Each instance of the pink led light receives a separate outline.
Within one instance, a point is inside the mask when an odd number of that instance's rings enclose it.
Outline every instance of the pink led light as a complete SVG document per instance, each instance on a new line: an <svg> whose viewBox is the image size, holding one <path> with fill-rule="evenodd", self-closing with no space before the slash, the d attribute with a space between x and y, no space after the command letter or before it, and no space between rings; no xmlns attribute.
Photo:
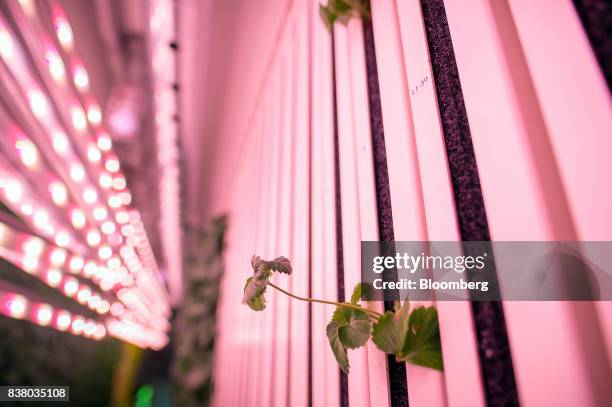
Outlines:
<svg viewBox="0 0 612 407"><path fill-rule="evenodd" d="M112 289L114 285L114 284L111 280L107 279L104 279L100 281L100 288L104 291L108 291Z"/></svg>
<svg viewBox="0 0 612 407"><path fill-rule="evenodd" d="M22 250L26 253L33 256L37 257L41 255L44 249L44 242L39 238L35 237L31 237L25 241L22 245Z"/></svg>
<svg viewBox="0 0 612 407"><path fill-rule="evenodd" d="M123 176L119 176L112 179L112 185L113 189L118 190L123 190L125 187L126 189L126 181L124 177Z"/></svg>
<svg viewBox="0 0 612 407"><path fill-rule="evenodd" d="M71 110L71 117L72 123L74 128L79 131L83 131L86 128L87 124L87 120L85 114L81 108L79 107L73 107Z"/></svg>
<svg viewBox="0 0 612 407"><path fill-rule="evenodd" d="M121 256L122 256L128 261L132 260L135 256L136 255L134 249L130 247L126 246L125 246L121 248L120 252Z"/></svg>
<svg viewBox="0 0 612 407"><path fill-rule="evenodd" d="M127 212L125 211L120 211L122 212L118 212L115 216L115 220L120 224L124 224L128 222L129 220L129 216Z"/></svg>
<svg viewBox="0 0 612 407"><path fill-rule="evenodd" d="M73 181L80 182L84 180L85 176L85 171L82 165L77 163L73 163L70 168L70 176Z"/></svg>
<svg viewBox="0 0 612 407"><path fill-rule="evenodd" d="M55 152L61 155L65 154L68 151L69 145L68 139L64 133L60 131L54 131L52 135L52 145Z"/></svg>
<svg viewBox="0 0 612 407"><path fill-rule="evenodd" d="M109 302L105 300L104 300L100 302L96 308L96 311L100 314L104 314L108 312L109 312L110 306Z"/></svg>
<svg viewBox="0 0 612 407"><path fill-rule="evenodd" d="M98 249L98 255L101 259L105 260L110 258L112 255L112 249L108 246L103 246Z"/></svg>
<svg viewBox="0 0 612 407"><path fill-rule="evenodd" d="M102 113L100 109L97 105L92 105L88 108L87 113L87 117L90 123L91 123L95 125L101 124L100 123L102 119Z"/></svg>
<svg viewBox="0 0 612 407"><path fill-rule="evenodd" d="M91 296L91 291L88 287L82 286L79 290L77 294L77 301L82 304L87 303Z"/></svg>
<svg viewBox="0 0 612 407"><path fill-rule="evenodd" d="M79 316L74 318L71 325L71 329L74 334L80 334L83 330L85 326L85 319Z"/></svg>
<svg viewBox="0 0 612 407"><path fill-rule="evenodd" d="M112 270L117 269L121 266L121 260L117 257L110 257L112 258L108 259L107 264L108 268Z"/></svg>
<svg viewBox="0 0 612 407"><path fill-rule="evenodd" d="M97 141L97 145L100 150L105 151L110 151L112 147L112 141L110 137L107 133L101 133L98 137Z"/></svg>
<svg viewBox="0 0 612 407"><path fill-rule="evenodd" d="M26 298L20 295L14 294L8 296L8 299L5 304L5 308L9 316L17 319L21 319L25 316L28 303Z"/></svg>
<svg viewBox="0 0 612 407"><path fill-rule="evenodd" d="M84 334L87 336L91 336L95 333L96 329L96 324L92 321L88 321L85 325L84 330Z"/></svg>
<svg viewBox="0 0 612 407"><path fill-rule="evenodd" d="M87 72L85 68L81 65L77 65L73 71L73 81L76 87L80 90L87 90L89 85L89 77Z"/></svg>
<svg viewBox="0 0 612 407"><path fill-rule="evenodd" d="M58 287L62 279L62 272L56 269L49 269L46 274L45 279L48 285L52 287Z"/></svg>
<svg viewBox="0 0 612 407"><path fill-rule="evenodd" d="M38 268L39 263L37 258L33 256L29 255L27 255L22 258L22 266L23 270L29 273L34 273Z"/></svg>
<svg viewBox="0 0 612 407"><path fill-rule="evenodd" d="M60 311L57 315L55 324L58 330L64 331L68 329L70 326L72 322L72 318L70 313L66 311Z"/></svg>
<svg viewBox="0 0 612 407"><path fill-rule="evenodd" d="M56 16L54 23L57 37L61 45L67 50L71 50L73 46L73 34L70 25L66 19L62 16Z"/></svg>
<svg viewBox="0 0 612 407"><path fill-rule="evenodd" d="M70 239L70 234L66 231L61 230L63 231L58 231L55 236L55 243L60 247L67 247L70 243L71 237Z"/></svg>
<svg viewBox="0 0 612 407"><path fill-rule="evenodd" d="M105 166L106 170L112 173L119 171L120 166L118 160L114 159L110 158L112 159L108 159L105 163Z"/></svg>
<svg viewBox="0 0 612 407"><path fill-rule="evenodd" d="M91 162L96 162L100 161L101 157L101 153L99 149L97 148L95 144L91 143L88 147L87 154L88 160Z"/></svg>
<svg viewBox="0 0 612 407"><path fill-rule="evenodd" d="M20 182L14 179L11 179L4 183L4 194L6 198L9 202L14 203L19 202L22 198L23 194L23 190L22 186Z"/></svg>
<svg viewBox="0 0 612 407"><path fill-rule="evenodd" d="M70 277L65 280L63 289L65 294L70 297L74 296L78 291L79 289L79 285L78 281L74 278Z"/></svg>
<svg viewBox="0 0 612 407"><path fill-rule="evenodd" d="M93 211L93 216L95 220L101 221L107 218L108 217L108 213L105 207L99 206L100 207L96 207Z"/></svg>
<svg viewBox="0 0 612 407"><path fill-rule="evenodd" d="M26 167L31 168L37 168L39 160L39 155L38 150L34 144L30 141L26 139L20 139L16 141L15 145L20 154L20 158L22 162Z"/></svg>
<svg viewBox="0 0 612 407"><path fill-rule="evenodd" d="M106 330L104 326L100 324L99 323L96 327L96 329L93 335L94 339L98 340L103 339L106 335Z"/></svg>
<svg viewBox="0 0 612 407"><path fill-rule="evenodd" d="M122 235L126 237L132 236L135 232L135 230L134 226L130 224L125 224L127 225L122 226L121 231Z"/></svg>
<svg viewBox="0 0 612 407"><path fill-rule="evenodd" d="M46 210L40 208L34 211L34 224L37 228L41 228L41 229L47 226L49 221L49 218Z"/></svg>
<svg viewBox="0 0 612 407"><path fill-rule="evenodd" d="M83 212L84 211L78 210L80 209L76 209L72 211L71 216L71 222L73 226L77 229L79 229L83 228L86 222L86 218Z"/></svg>
<svg viewBox="0 0 612 407"><path fill-rule="evenodd" d="M37 308L34 314L34 322L42 326L46 326L50 324L53 316L53 309L49 306L45 304L40 304Z"/></svg>
<svg viewBox="0 0 612 407"><path fill-rule="evenodd" d="M111 234L115 232L116 228L114 222L110 221L106 221L101 225L101 229L104 234Z"/></svg>
<svg viewBox="0 0 612 407"><path fill-rule="evenodd" d="M30 108L35 116L39 119L43 119L46 115L48 111L48 104L45 96L40 91L36 90L30 90L27 95L29 102Z"/></svg>
<svg viewBox="0 0 612 407"><path fill-rule="evenodd" d="M0 26L0 55L2 59L8 62L12 61L14 57L14 45L12 36L7 32L3 26Z"/></svg>
<svg viewBox="0 0 612 407"><path fill-rule="evenodd" d="M60 267L61 266L65 263L67 256L66 251L60 248L55 248L51 251L50 258L51 264L56 267Z"/></svg>
<svg viewBox="0 0 612 407"><path fill-rule="evenodd" d="M21 7L24 11L27 16L30 17L34 17L36 14L36 7L33 0L19 0L19 3Z"/></svg>
<svg viewBox="0 0 612 407"><path fill-rule="evenodd" d="M88 261L85 265L83 269L83 272L85 276L90 277L94 275L97 271L97 267L96 263L92 261Z"/></svg>
<svg viewBox="0 0 612 407"><path fill-rule="evenodd" d="M119 316L125 311L125 307L120 302L116 302L112 304L110 308L110 313L114 316Z"/></svg>
<svg viewBox="0 0 612 407"><path fill-rule="evenodd" d="M95 309L100 303L102 301L99 295L95 294L88 299L87 304L90 308Z"/></svg>
<svg viewBox="0 0 612 407"><path fill-rule="evenodd" d="M71 272L77 274L82 270L84 266L84 262L82 258L77 256L73 256L70 261L69 267Z"/></svg>
<svg viewBox="0 0 612 407"><path fill-rule="evenodd" d="M64 184L58 181L55 181L49 184L49 190L51 194L52 199L55 204L59 206L64 206L68 200L67 190Z"/></svg>
<svg viewBox="0 0 612 407"><path fill-rule="evenodd" d="M45 53L45 58L49 67L49 71L54 80L59 82L63 82L65 75L65 70L64 65L61 58L56 52L50 50Z"/></svg>
<svg viewBox="0 0 612 407"><path fill-rule="evenodd" d="M91 187L89 187L84 190L83 195L83 199L86 203L91 204L95 203L97 201L98 197L97 193L95 189Z"/></svg>
<svg viewBox="0 0 612 407"><path fill-rule="evenodd" d="M86 239L89 246L92 247L97 246L101 241L101 237L99 233L95 230L90 230L87 234L87 235Z"/></svg>
<svg viewBox="0 0 612 407"><path fill-rule="evenodd" d="M107 189L114 185L114 181L110 174L106 173L102 173L99 178L99 185L103 188Z"/></svg>
<svg viewBox="0 0 612 407"><path fill-rule="evenodd" d="M114 209L121 207L122 203L121 197L118 195L111 195L108 200L108 205L112 208L116 208Z"/></svg>
<svg viewBox="0 0 612 407"><path fill-rule="evenodd" d="M130 193L126 191L119 193L119 196L121 200L122 205L126 206L130 204L132 199L132 197Z"/></svg>

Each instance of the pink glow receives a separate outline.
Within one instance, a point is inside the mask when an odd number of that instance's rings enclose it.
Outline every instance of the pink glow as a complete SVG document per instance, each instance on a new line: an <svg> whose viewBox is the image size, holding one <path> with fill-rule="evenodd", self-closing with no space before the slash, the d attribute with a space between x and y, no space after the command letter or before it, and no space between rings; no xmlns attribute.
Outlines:
<svg viewBox="0 0 612 407"><path fill-rule="evenodd" d="M55 29L57 34L57 37L62 46L67 50L71 50L73 46L73 35L72 30L69 23L63 15L57 15L54 20Z"/></svg>

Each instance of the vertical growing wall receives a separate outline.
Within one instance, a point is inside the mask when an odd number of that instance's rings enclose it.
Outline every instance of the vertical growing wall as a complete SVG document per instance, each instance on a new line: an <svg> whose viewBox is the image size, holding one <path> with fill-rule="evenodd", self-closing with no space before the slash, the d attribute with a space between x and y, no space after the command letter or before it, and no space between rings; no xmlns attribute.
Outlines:
<svg viewBox="0 0 612 407"><path fill-rule="evenodd" d="M350 352L351 374L341 374L326 341L325 326L333 310L331 306L310 306L270 292L266 311L257 313L240 304L243 284L249 273L252 253L269 259L283 254L292 259L294 274L275 281L298 295L343 300L360 278L360 241L365 240L609 240L612 236L612 196L607 179L612 172L611 147L612 110L606 80L573 4L560 2L427 0L372 1L372 21L353 19L329 32L319 18L317 1L295 0L290 3L256 103L248 120L248 132L238 138L239 160L223 164L223 189L213 192L214 208L229 213L228 247L219 313L214 402L218 406L321 405L381 406L392 405L434 406L533 405L607 405L610 401L610 367L612 340L610 303L570 302L438 303L445 372L395 363L371 345Z"/></svg>

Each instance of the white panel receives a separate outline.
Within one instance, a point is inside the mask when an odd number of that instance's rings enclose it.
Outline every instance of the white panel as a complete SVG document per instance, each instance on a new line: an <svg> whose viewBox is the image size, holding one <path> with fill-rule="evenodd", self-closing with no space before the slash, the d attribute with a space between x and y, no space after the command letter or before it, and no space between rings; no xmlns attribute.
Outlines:
<svg viewBox="0 0 612 407"><path fill-rule="evenodd" d="M353 288L360 280L360 240L378 240L378 225L369 114L362 22L358 19L351 19L346 26L336 25L334 31L336 38L336 68L338 121L340 144L339 148L340 154L342 205L343 237L344 241L345 295L349 298ZM349 375L349 404L362 403L369 398L371 404L378 406L389 404L389 389L387 377L386 355L378 350L372 342L368 342L365 349L360 349L349 354L349 358L356 368ZM368 375L369 389L365 389L365 383L360 375L364 373ZM373 303L368 306L382 312L382 303Z"/></svg>
<svg viewBox="0 0 612 407"><path fill-rule="evenodd" d="M296 23L293 33L293 47L294 74L292 83L295 93L290 104L293 111L293 126L289 129L295 136L294 153L294 174L293 229L293 251L295 271L291 277L291 291L297 295L308 297L310 293L310 246L311 242L310 229L310 147L308 61L307 13L306 4L300 1L296 6ZM308 316L309 304L301 301L291 301L290 307L291 313L290 337L291 343L289 388L290 393L289 406L305 406L308 402L308 364L309 357Z"/></svg>
<svg viewBox="0 0 612 407"><path fill-rule="evenodd" d="M332 60L331 49L331 35L319 17L319 2L315 0L311 2L312 12L312 100L311 121L312 153L311 161L312 185L312 217L311 221L312 269L311 281L313 298L337 299L337 269L335 175ZM334 306L319 304L312 307L312 387L313 406L337 406L340 400L339 389L339 369L329 345L326 335L325 328L334 310Z"/></svg>
<svg viewBox="0 0 612 407"><path fill-rule="evenodd" d="M539 106L532 89L520 48L512 32L512 21L507 14L501 13L499 7L507 7L504 2L473 1L468 9L463 1L447 0L446 6L481 182L492 240L570 240L576 237L550 149L546 129L539 114ZM527 406L556 404L590 406L598 404L592 372L598 366L590 366L588 353L605 351L601 349L587 349L580 334L586 330L593 333L594 316L580 312L581 304L568 302L505 302L504 309L520 401ZM572 366L561 370L559 366Z"/></svg>

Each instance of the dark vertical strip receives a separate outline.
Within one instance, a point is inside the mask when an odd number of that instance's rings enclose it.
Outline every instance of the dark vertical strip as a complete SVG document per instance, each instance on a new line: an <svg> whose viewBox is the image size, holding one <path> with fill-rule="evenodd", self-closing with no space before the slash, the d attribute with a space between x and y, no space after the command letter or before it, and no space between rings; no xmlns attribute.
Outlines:
<svg viewBox="0 0 612 407"><path fill-rule="evenodd" d="M440 112L456 205L461 238L465 241L490 241L490 237L478 173L453 47L444 7L443 0L421 0L429 48ZM489 406L509 406L518 405L518 398L502 306L500 302L472 302L472 307L486 399Z"/></svg>
<svg viewBox="0 0 612 407"><path fill-rule="evenodd" d="M612 3L608 0L573 0L574 5L589 39L594 52L598 61L607 83L609 90L612 91Z"/></svg>
<svg viewBox="0 0 612 407"><path fill-rule="evenodd" d="M345 301L344 266L343 261L343 237L342 228L341 185L339 153L338 123L337 112L336 73L335 54L335 39L332 31L331 37L332 53L332 70L333 104L334 140L334 166L335 188L336 224L337 269L337 299L340 303ZM348 375L338 368L340 376L340 407L349 407L348 396Z"/></svg>
<svg viewBox="0 0 612 407"><path fill-rule="evenodd" d="M384 133L382 111L379 88L375 48L372 23L370 19L364 19L363 24L368 93L375 179L379 234L380 241L394 242L394 236L392 212ZM405 363L398 363L393 355L387 355L391 406L408 406L407 376ZM385 310L393 310L393 302L388 300L385 304ZM396 271L394 276L385 276L386 279L398 280Z"/></svg>

